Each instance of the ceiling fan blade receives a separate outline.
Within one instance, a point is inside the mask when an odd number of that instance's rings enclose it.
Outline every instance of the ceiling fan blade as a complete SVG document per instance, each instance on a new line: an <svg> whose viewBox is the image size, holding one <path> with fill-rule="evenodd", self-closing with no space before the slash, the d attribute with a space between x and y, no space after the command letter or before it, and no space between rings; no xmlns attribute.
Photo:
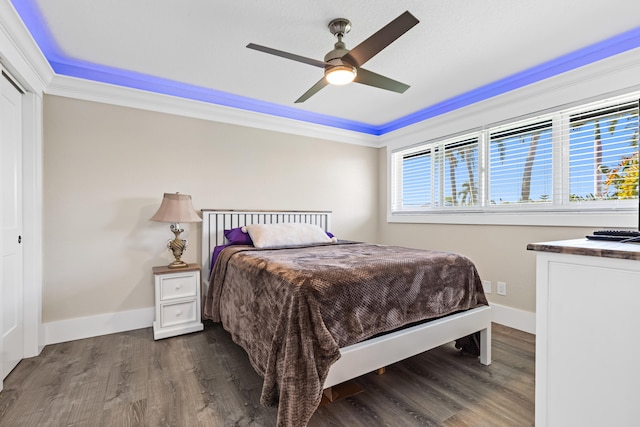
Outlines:
<svg viewBox="0 0 640 427"><path fill-rule="evenodd" d="M323 88L328 85L328 83L324 77L320 80L313 86L308 90L299 98L294 102L296 103L301 103L305 101L315 94Z"/></svg>
<svg viewBox="0 0 640 427"><path fill-rule="evenodd" d="M357 66L362 66L370 59L402 35L414 26L420 21L407 11L395 19L358 45L349 51L344 57L350 62L357 64Z"/></svg>
<svg viewBox="0 0 640 427"><path fill-rule="evenodd" d="M400 93L404 93L410 86L400 82L364 69L360 68L354 81L363 84Z"/></svg>
<svg viewBox="0 0 640 427"><path fill-rule="evenodd" d="M286 52L252 43L250 43L245 47L252 49L281 57L299 62L305 63L314 66L318 67L323 68L327 65L325 62L317 60Z"/></svg>

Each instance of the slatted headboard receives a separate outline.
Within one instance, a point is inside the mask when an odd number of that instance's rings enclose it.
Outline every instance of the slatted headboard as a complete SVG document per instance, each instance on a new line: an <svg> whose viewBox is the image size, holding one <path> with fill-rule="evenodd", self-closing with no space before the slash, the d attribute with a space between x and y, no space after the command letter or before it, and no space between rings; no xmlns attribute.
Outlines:
<svg viewBox="0 0 640 427"><path fill-rule="evenodd" d="M255 223L264 224L287 223L306 223L318 225L325 231L331 231L331 211L283 211L277 210L273 211L259 210L225 210L201 209L203 214L201 260L203 282L208 285L211 255L215 246L226 244L224 230Z"/></svg>

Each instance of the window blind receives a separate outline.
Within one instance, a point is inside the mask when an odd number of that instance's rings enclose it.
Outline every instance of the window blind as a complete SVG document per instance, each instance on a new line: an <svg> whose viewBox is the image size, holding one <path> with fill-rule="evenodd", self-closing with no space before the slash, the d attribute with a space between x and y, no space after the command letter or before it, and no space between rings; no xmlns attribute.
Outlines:
<svg viewBox="0 0 640 427"><path fill-rule="evenodd" d="M463 211L502 211L510 209L544 211L579 210L620 208L635 209L638 201L639 131L639 94L632 94L625 97L620 97L486 128L463 136L421 144L391 153L391 212L420 212L458 210Z"/></svg>
<svg viewBox="0 0 640 427"><path fill-rule="evenodd" d="M405 155L402 160L402 172L403 176L402 195L402 204L406 207L427 207L431 206L433 188L432 183L432 161L431 150L427 150L417 153Z"/></svg>
<svg viewBox="0 0 640 427"><path fill-rule="evenodd" d="M442 148L443 156L443 173L444 191L442 203L445 206L477 206L479 202L478 193L478 137L445 143Z"/></svg>
<svg viewBox="0 0 640 427"><path fill-rule="evenodd" d="M543 121L509 126L490 132L489 137L489 204L494 205L501 205L535 203L552 203L552 121L548 119Z"/></svg>
<svg viewBox="0 0 640 427"><path fill-rule="evenodd" d="M586 110L569 113L562 130L563 140L569 143L569 158L568 162L569 178L568 192L570 203L594 201L619 200L638 198L638 101L634 100L616 105L606 105Z"/></svg>

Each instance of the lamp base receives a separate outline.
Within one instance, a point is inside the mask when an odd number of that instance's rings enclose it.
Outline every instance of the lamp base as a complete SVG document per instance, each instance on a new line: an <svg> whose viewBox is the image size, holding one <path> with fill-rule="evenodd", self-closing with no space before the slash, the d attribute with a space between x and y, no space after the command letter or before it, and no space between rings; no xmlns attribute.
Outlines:
<svg viewBox="0 0 640 427"><path fill-rule="evenodd" d="M168 265L168 268L173 269L181 268L185 268L189 266L188 263L184 263L186 262L179 260L177 260Z"/></svg>
<svg viewBox="0 0 640 427"><path fill-rule="evenodd" d="M187 240L180 239L180 235L184 230L180 228L180 224L178 223L170 225L171 232L172 231L176 237L172 240L168 240L167 247L172 251L175 258L175 261L168 265L168 268L173 269L183 268L188 267L187 263L181 260L181 257L188 244Z"/></svg>

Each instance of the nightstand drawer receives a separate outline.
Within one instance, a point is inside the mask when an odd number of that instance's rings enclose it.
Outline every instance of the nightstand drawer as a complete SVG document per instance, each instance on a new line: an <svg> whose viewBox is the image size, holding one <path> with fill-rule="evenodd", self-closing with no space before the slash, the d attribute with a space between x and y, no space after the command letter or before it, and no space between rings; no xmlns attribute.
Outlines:
<svg viewBox="0 0 640 427"><path fill-rule="evenodd" d="M190 274L186 275L182 275L174 277L169 276L161 278L160 289L160 300L162 301L179 298L195 296L197 291L197 280L194 279L194 274Z"/></svg>
<svg viewBox="0 0 640 427"><path fill-rule="evenodd" d="M197 314L197 304L195 299L191 301L188 301L170 304L163 304L160 308L160 327L162 328L169 327L186 323L195 322L199 320Z"/></svg>

